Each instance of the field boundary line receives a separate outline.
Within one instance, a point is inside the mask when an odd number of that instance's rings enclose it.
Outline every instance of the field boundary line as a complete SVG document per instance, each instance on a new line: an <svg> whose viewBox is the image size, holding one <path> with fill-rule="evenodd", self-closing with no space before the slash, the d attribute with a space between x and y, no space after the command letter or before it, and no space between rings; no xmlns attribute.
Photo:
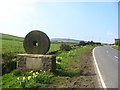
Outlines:
<svg viewBox="0 0 120 90"><path fill-rule="evenodd" d="M107 88L103 79L99 68L96 60L94 52L95 52L95 47L92 52L94 60L95 67L96 67L98 75L99 75L100 81L103 88Z"/></svg>

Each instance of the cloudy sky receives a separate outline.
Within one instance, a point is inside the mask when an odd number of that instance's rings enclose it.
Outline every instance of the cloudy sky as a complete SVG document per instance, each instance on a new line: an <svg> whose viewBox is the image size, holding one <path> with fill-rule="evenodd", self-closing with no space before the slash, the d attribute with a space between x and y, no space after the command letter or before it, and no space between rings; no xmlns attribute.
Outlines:
<svg viewBox="0 0 120 90"><path fill-rule="evenodd" d="M83 40L88 40L99 41L105 43L113 43L114 39L118 37L118 5L117 0L87 0L83 2L82 0L49 0L49 3L48 0L1 0L0 3L0 33L2 33L14 35L22 37L25 37L26 34L32 30L40 30L44 32L51 38L69 38Z"/></svg>

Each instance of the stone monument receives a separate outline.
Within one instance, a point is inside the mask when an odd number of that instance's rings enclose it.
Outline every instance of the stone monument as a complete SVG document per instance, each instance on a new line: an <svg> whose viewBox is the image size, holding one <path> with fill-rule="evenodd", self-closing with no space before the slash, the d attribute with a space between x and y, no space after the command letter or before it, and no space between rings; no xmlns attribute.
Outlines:
<svg viewBox="0 0 120 90"><path fill-rule="evenodd" d="M50 46L50 42L49 37L43 32L38 30L34 30L30 32L26 35L26 36L23 43L23 46L27 54L18 54L17 57L17 68L22 69L31 69L36 71L39 70L52 71L53 73L56 69L56 56L54 55L46 55L46 54L49 50Z"/></svg>

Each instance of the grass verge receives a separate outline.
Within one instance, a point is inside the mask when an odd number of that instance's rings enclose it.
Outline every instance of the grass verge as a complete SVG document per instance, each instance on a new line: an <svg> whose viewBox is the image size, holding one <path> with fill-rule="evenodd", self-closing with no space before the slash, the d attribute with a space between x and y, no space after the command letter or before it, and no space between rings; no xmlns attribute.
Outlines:
<svg viewBox="0 0 120 90"><path fill-rule="evenodd" d="M112 48L113 48L120 51L120 46L116 45L113 45Z"/></svg>
<svg viewBox="0 0 120 90"><path fill-rule="evenodd" d="M56 72L52 73L47 73L42 76L40 75L42 74L37 75L41 78L39 78L37 83L36 80L32 79L26 83L25 88L43 88L50 87L55 88L53 87L59 88L74 87L74 85L75 84L71 85L72 82L77 84L76 77L80 77L80 75L86 75L90 74L88 72L84 72L83 74L83 71L84 67L83 67L86 61L90 61L88 56L91 54L92 50L95 46L88 45L86 46L82 46L75 49L73 49L69 51L59 51L56 55L57 57L61 57L62 59L62 60L58 65L57 63L57 67ZM22 88L19 81L17 79L18 77L22 78L25 77L27 78L28 74L27 76L24 74L20 75L22 74L15 74L15 70L11 72L11 73L3 75L2 82L2 87L5 88ZM44 81L46 83L41 83ZM73 81L70 81L72 78ZM94 89L94 86L90 86L93 87ZM79 78L78 81L80 81ZM47 78L49 77L50 79ZM43 78L45 79L40 79ZM43 80L42 82L40 81ZM69 82L67 81L68 80L69 80ZM86 78L85 76L84 78ZM81 87L80 85L79 87ZM49 81L46 81L47 80Z"/></svg>
<svg viewBox="0 0 120 90"><path fill-rule="evenodd" d="M53 82L46 87L66 88L87 88L85 87L89 88L93 88L100 87L96 84L98 83L96 78L96 74L95 74L93 65L92 60L92 49L96 46L87 45L89 46L83 46L76 49L71 50L66 52L58 52L58 55L56 56L62 57L62 61L59 66L59 68L57 68L57 70L55 74L56 76L54 82Z"/></svg>

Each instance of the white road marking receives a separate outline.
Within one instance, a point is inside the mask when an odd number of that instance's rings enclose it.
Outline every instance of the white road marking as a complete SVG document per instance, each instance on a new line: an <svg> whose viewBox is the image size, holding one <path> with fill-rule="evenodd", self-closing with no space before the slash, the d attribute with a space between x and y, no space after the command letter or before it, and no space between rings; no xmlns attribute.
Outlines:
<svg viewBox="0 0 120 90"><path fill-rule="evenodd" d="M115 55L114 57L118 59L117 55L116 57Z"/></svg>
<svg viewBox="0 0 120 90"><path fill-rule="evenodd" d="M93 55L94 61L98 74L103 88L107 88L103 79L100 71L96 60L94 52L95 48L93 50Z"/></svg>

